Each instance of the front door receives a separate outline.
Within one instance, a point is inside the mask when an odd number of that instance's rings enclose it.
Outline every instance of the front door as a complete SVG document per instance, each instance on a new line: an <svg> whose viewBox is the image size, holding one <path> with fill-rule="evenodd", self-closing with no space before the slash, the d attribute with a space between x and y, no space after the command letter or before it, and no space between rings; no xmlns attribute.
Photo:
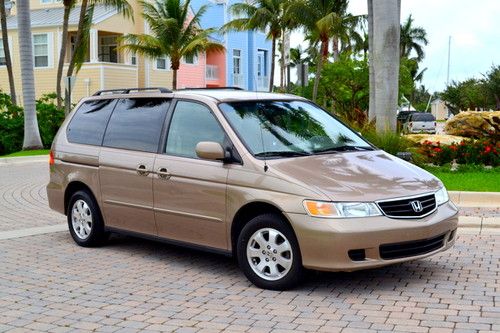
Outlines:
<svg viewBox="0 0 500 333"><path fill-rule="evenodd" d="M156 235L156 229L153 208L153 169L165 117L170 103L169 99L159 98L130 98L119 101L109 121L104 138L99 160L99 174L104 214L107 226L150 235Z"/></svg>
<svg viewBox="0 0 500 333"><path fill-rule="evenodd" d="M154 196L154 210L159 236L171 239L222 249L227 249L225 220L226 210L226 183L228 170L222 162L198 159L194 148L199 141L213 141L225 144L225 133L209 108L201 103L186 101L178 101L170 121L164 152L157 156L154 169L157 174L153 180Z"/></svg>

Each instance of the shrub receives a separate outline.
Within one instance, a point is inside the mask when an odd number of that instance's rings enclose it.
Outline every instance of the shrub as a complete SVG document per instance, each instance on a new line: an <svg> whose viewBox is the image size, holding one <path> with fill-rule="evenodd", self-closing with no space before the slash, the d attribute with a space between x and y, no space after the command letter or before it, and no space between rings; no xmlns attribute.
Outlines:
<svg viewBox="0 0 500 333"><path fill-rule="evenodd" d="M420 153L426 156L431 163L438 165L443 165L454 161L459 164L466 165L483 165L496 166L500 165L500 142L495 143L489 140L462 140L459 144L441 145L440 142L433 142L425 140L422 144L419 150Z"/></svg>
<svg viewBox="0 0 500 333"><path fill-rule="evenodd" d="M18 151L22 149L24 130L24 116L22 107L13 105L11 101L10 96L0 91L0 155L3 155ZM43 96L36 102L37 116L41 138L45 148L50 148L53 139L64 119L64 110L58 109L55 103L55 94L48 94Z"/></svg>

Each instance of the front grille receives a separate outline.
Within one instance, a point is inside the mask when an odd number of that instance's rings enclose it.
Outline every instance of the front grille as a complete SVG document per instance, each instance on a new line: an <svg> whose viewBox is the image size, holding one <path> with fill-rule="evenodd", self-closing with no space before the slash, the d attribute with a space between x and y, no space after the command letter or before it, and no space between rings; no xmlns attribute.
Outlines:
<svg viewBox="0 0 500 333"><path fill-rule="evenodd" d="M416 256L425 254L436 250L444 246L444 240L446 233L441 235L427 239L413 241L398 243L386 244L380 245L379 249L381 258L385 260L402 258Z"/></svg>
<svg viewBox="0 0 500 333"><path fill-rule="evenodd" d="M424 196L400 199L376 202L384 214L389 217L400 218L417 218L425 216L433 212L436 208L435 194L424 195ZM419 202L422 209L421 211L417 211L412 207L412 202Z"/></svg>

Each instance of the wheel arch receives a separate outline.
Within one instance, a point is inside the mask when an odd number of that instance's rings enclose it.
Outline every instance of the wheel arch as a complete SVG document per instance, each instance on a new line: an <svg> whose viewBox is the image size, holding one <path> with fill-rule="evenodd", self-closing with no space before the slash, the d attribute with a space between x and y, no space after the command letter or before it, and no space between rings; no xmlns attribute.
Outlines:
<svg viewBox="0 0 500 333"><path fill-rule="evenodd" d="M246 204L239 209L234 216L231 226L231 249L232 253L236 258L236 244L240 233L244 226L253 218L267 213L275 214L281 217L284 222L295 232L290 222L281 209L274 205L267 202L259 201L254 201Z"/></svg>
<svg viewBox="0 0 500 333"><path fill-rule="evenodd" d="M66 187L64 195L64 214L67 215L68 213L68 205L72 195L78 191L83 190L87 192L96 202L97 204L97 199L95 195L89 186L80 181L71 181ZM100 207L97 208L100 210Z"/></svg>

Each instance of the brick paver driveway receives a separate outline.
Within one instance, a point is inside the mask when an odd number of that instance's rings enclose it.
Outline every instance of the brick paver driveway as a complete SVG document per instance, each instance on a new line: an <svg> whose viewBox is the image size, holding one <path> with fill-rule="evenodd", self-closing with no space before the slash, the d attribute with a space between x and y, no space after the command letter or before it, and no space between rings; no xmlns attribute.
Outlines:
<svg viewBox="0 0 500 333"><path fill-rule="evenodd" d="M0 331L87 331L110 332L155 331L204 332L225 330L231 332L299 332L304 331L341 332L392 331L421 332L500 331L500 235L489 234L475 235L460 231L456 246L448 252L426 259L380 269L351 273L312 273L301 287L293 291L277 292L260 290L249 284L232 259L132 238L114 237L107 246L94 249L80 248L75 245L66 231L0 240ZM45 206L45 195L42 189L47 177L45 163L0 166L0 232L50 224L64 223L64 217L49 211Z"/></svg>

